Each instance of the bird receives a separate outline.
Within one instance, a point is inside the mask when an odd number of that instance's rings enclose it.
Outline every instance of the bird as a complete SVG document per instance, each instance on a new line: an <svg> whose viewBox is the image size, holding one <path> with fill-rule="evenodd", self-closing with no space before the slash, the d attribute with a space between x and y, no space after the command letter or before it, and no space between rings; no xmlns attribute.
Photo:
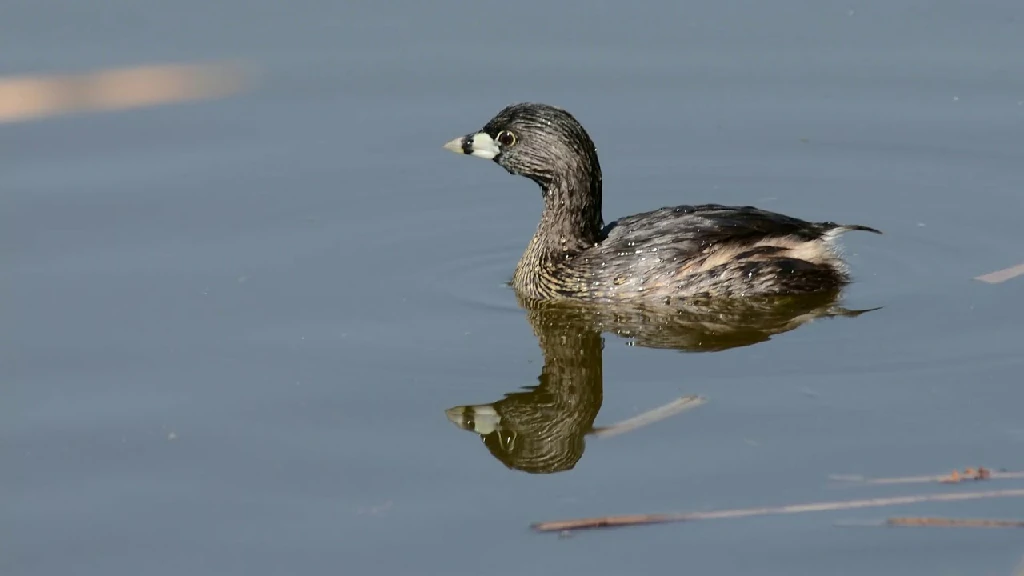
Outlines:
<svg viewBox="0 0 1024 576"><path fill-rule="evenodd" d="M579 121L565 109L544 103L522 102L505 106L478 130L448 141L443 148L456 153L492 160L511 174L527 178L540 186L544 205L537 228L515 267L510 284L517 294L530 300L605 303L663 303L699 298L737 298L787 296L838 290L852 281L836 240L847 231L882 232L869 226L810 221L754 207L710 204L668 206L620 218L605 224L602 212L602 172L594 142Z"/></svg>

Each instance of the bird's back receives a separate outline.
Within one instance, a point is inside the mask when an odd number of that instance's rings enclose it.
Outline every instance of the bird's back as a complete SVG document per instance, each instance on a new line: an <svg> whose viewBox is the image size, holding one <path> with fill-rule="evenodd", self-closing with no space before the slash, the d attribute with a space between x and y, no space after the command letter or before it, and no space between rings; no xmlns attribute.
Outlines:
<svg viewBox="0 0 1024 576"><path fill-rule="evenodd" d="M732 207L714 204L669 207L625 217L605 227L602 240L592 247L565 259L532 263L536 268L532 285L552 295L593 300L667 299L700 296L720 297L804 293L835 289L849 282L848 272L835 247L835 237L848 230L878 231L862 226L844 226L829 222L811 222L747 206ZM526 271L517 269L517 276L523 276ZM532 264L524 259L520 267Z"/></svg>

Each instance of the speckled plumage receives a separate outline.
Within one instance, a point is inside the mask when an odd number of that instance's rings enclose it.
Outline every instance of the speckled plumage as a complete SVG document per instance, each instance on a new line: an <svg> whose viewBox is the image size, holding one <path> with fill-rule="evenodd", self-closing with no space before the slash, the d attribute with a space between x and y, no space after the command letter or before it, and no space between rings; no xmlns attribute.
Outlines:
<svg viewBox="0 0 1024 576"><path fill-rule="evenodd" d="M521 296L544 300L629 301L670 301L677 298L802 294L839 289L851 280L834 242L839 234L851 230L880 231L864 226L849 226L828 222L811 222L747 206L704 205L667 207L619 219L605 226L602 215L602 174L594 144L580 123L565 110L544 104L526 103L505 107L479 131L448 143L447 148L492 159L510 173L528 177L541 187L545 204L538 228L515 269L511 285Z"/></svg>

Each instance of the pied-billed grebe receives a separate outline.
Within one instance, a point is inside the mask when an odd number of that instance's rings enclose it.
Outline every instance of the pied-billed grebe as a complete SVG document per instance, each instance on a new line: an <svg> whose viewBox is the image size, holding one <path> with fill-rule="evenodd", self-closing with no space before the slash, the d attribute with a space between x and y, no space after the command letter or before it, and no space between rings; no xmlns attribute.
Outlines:
<svg viewBox="0 0 1024 576"><path fill-rule="evenodd" d="M595 145L581 124L568 111L546 104L522 103L505 107L479 131L447 142L445 149L495 161L509 172L533 180L542 188L544 207L538 228L515 269L511 285L522 296L541 300L564 299L599 301L663 301L691 297L731 297L811 293L836 289L850 282L848 271L835 246L836 236L849 230L880 231L866 226L807 221L751 207L710 204L669 207L625 217L605 226L602 214L602 176Z"/></svg>

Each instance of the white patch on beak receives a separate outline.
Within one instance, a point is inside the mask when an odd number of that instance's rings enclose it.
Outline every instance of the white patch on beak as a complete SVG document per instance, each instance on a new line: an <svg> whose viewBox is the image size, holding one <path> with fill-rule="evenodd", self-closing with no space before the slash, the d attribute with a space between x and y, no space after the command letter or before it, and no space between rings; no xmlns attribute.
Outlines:
<svg viewBox="0 0 1024 576"><path fill-rule="evenodd" d="M487 435L493 432L499 428L501 421L500 415L489 405L480 405L478 406L459 406L446 410L446 414L450 422L461 428L466 429L467 420L473 422L472 430L477 433L483 435Z"/></svg>
<svg viewBox="0 0 1024 576"><path fill-rule="evenodd" d="M487 435L493 432L499 428L501 422L501 418L491 406L484 405L472 407L474 422L474 431L478 434L483 435Z"/></svg>
<svg viewBox="0 0 1024 576"><path fill-rule="evenodd" d="M468 153L474 156L485 159L492 159L499 155L501 151L497 143L487 133L478 133L459 138L454 139L445 144L444 148L454 152L463 154Z"/></svg>
<svg viewBox="0 0 1024 576"><path fill-rule="evenodd" d="M472 136L471 153L474 156L485 159L492 159L497 156L501 152L497 143L487 133L477 133Z"/></svg>

